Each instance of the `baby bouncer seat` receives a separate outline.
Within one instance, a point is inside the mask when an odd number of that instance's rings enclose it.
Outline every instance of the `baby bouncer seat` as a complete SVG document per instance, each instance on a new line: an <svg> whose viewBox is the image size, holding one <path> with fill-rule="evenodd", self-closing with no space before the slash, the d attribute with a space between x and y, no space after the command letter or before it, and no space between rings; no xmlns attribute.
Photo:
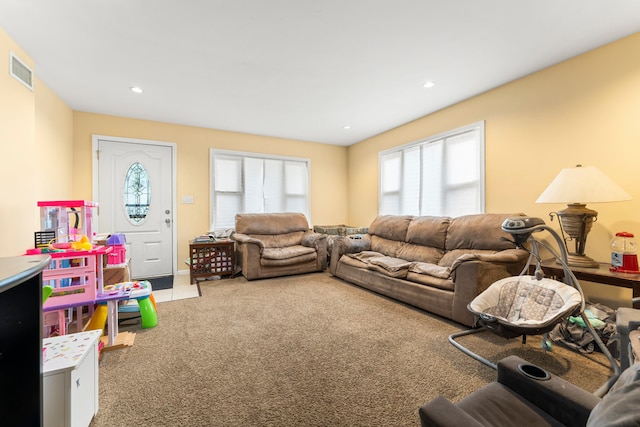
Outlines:
<svg viewBox="0 0 640 427"><path fill-rule="evenodd" d="M512 235L516 246L522 249L527 241L531 247L529 260L519 276L505 278L495 282L468 304L468 308L474 315L478 327L449 335L449 342L469 356L494 369L498 369L496 364L464 347L455 339L462 336L488 331L505 338L513 338L521 336L524 345L527 335L545 335L542 341L544 350L550 349L546 335L559 323L570 316L580 315L588 329L594 337L596 343L611 363L613 375L595 394L602 396L619 376L620 370L616 361L596 333L584 312L585 306L585 298L577 278L567 266L567 253L563 242L554 230L546 226L542 219L531 217L507 218L502 225L502 229ZM563 267L565 283L545 277L540 265L539 247L545 247ZM550 233L560 248L560 254L540 240L534 238L532 233L545 230ZM525 274L534 260L536 267L534 275Z"/></svg>

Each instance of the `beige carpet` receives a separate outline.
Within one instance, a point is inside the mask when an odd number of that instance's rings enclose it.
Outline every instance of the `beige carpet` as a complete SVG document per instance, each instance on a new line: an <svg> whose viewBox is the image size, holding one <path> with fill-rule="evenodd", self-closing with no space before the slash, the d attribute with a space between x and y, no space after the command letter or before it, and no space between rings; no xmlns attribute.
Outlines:
<svg viewBox="0 0 640 427"><path fill-rule="evenodd" d="M494 379L496 372L468 357L448 343L446 336L464 327L346 283L325 273L248 282L242 278L228 279L201 283L202 297L158 304L159 325L155 328L142 330L138 325L120 328L138 333L131 348L105 352L100 365L100 410L90 426L414 426L419 425L418 408L440 394L456 401ZM488 333L459 339L493 361L513 353L534 362L584 388L594 392L607 378L610 369L601 353L586 357L554 345L554 351L543 354L539 337L530 337L524 348L519 339L508 341Z"/></svg>

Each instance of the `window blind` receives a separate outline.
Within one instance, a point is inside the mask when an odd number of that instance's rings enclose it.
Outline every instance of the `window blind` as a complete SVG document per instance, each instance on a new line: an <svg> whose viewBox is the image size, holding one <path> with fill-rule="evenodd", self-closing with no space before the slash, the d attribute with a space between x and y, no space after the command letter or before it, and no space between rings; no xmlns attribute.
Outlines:
<svg viewBox="0 0 640 427"><path fill-rule="evenodd" d="M235 225L235 214L240 213L300 212L309 218L309 160L289 157L280 157L248 153L218 150L212 149L210 153L211 199L211 231L233 229Z"/></svg>

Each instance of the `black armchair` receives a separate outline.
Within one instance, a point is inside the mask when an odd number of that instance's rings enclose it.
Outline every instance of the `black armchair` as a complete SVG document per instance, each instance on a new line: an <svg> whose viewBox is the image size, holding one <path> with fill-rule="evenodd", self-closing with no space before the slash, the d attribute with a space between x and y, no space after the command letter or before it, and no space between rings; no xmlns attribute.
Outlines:
<svg viewBox="0 0 640 427"><path fill-rule="evenodd" d="M610 392L602 399L516 356L510 356L498 362L497 381L487 385L455 404L443 397L439 397L420 408L419 413L422 426L472 426L621 426L640 425L640 415L636 408L640 398L640 364L635 364L624 372L612 387Z"/></svg>

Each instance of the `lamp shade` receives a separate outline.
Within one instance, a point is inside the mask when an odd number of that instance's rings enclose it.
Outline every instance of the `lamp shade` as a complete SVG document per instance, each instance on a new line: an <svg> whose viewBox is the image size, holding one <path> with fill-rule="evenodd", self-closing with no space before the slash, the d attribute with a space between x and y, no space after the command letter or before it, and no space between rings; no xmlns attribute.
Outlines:
<svg viewBox="0 0 640 427"><path fill-rule="evenodd" d="M566 168L560 171L558 175L538 198L535 203L564 203L568 204L581 203L613 202L631 200L631 196L597 168L593 166L589 166L583 167L580 165L572 168Z"/></svg>

